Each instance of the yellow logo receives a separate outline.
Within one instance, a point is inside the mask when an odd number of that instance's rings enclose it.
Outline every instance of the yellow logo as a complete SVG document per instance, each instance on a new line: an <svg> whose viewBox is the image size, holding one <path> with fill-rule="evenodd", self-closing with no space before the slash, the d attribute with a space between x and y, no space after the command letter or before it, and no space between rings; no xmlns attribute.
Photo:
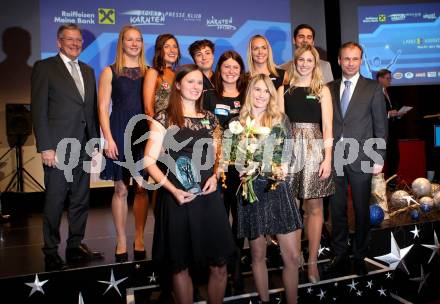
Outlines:
<svg viewBox="0 0 440 304"><path fill-rule="evenodd" d="M98 8L98 19L99 17L98 23L101 24L115 24L116 18L116 16L115 9L109 8Z"/></svg>
<svg viewBox="0 0 440 304"><path fill-rule="evenodd" d="M379 15L378 16L378 21L381 22L386 22L387 16L385 14L381 14Z"/></svg>

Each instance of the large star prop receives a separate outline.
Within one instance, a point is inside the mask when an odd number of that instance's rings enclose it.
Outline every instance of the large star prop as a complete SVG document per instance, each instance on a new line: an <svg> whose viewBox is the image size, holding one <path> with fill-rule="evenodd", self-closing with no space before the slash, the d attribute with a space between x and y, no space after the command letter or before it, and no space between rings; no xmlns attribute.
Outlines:
<svg viewBox="0 0 440 304"><path fill-rule="evenodd" d="M401 262L403 266L407 273L409 273L407 268L403 260L413 246L414 245L411 245L402 249L400 249L396 241L392 232L391 233L391 252L385 255L374 257L375 259L380 260L388 264L389 264L390 269L394 271Z"/></svg>
<svg viewBox="0 0 440 304"><path fill-rule="evenodd" d="M420 244L423 246L432 250L433 251L429 260L428 263L429 264L435 255L436 253L440 255L440 245L438 239L438 238L435 231L434 232L434 243L433 245L425 244Z"/></svg>
<svg viewBox="0 0 440 304"><path fill-rule="evenodd" d="M32 289L30 292L29 297L37 291L42 293L43 295L44 293L44 291L42 287L44 284L48 282L48 280L40 281L37 274L35 274L35 279L33 283L25 283L25 285L26 285L32 288Z"/></svg>
<svg viewBox="0 0 440 304"><path fill-rule="evenodd" d="M414 234L414 237L412 238L416 239L414 238L419 237L419 233L421 230L420 231L416 225L415 226L414 230L409 231Z"/></svg>
<svg viewBox="0 0 440 304"><path fill-rule="evenodd" d="M424 266L420 265L421 271L420 277L414 278L410 278L411 281L414 281L419 282L418 292L419 294L423 286L426 282L427 279L430 274L429 272L426 276L424 273L423 267Z"/></svg>
<svg viewBox="0 0 440 304"><path fill-rule="evenodd" d="M101 283L108 284L108 286L106 290L103 294L103 295L108 292L111 288L114 288L118 293L121 297L121 294L118 287L119 284L128 278L129 277L125 277L116 281L114 277L113 270L112 268L111 270L111 274L110 281L97 281Z"/></svg>

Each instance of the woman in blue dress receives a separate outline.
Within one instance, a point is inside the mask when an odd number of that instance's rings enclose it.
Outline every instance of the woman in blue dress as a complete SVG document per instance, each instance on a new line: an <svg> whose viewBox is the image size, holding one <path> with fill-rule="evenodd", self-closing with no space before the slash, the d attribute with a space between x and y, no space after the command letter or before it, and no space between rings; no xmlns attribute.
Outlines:
<svg viewBox="0 0 440 304"><path fill-rule="evenodd" d="M124 26L121 31L118 38L116 58L114 63L104 69L100 77L98 94L99 122L105 141L104 151L105 159L105 167L101 173L101 180L114 180L114 193L112 199L112 211L116 230L117 240L115 252L116 262L124 262L128 261L126 224L128 211L127 200L130 177L133 177L133 183L136 188L133 210L135 221L134 260L145 259L146 255L144 244L144 231L148 209L148 198L144 189L139 186L144 176L138 172L143 172L142 167L126 169L114 161L126 162L130 152L134 162L138 162L142 159L145 142L134 145L133 142L145 133L147 128L145 120L138 122L134 127L132 134L125 132L130 119L139 114L144 114L144 104L142 100L142 89L144 76L148 68L145 61L145 54L143 38L139 29L133 26ZM124 151L124 136L128 136L131 141L131 151ZM110 101L111 103L111 115L110 112Z"/></svg>

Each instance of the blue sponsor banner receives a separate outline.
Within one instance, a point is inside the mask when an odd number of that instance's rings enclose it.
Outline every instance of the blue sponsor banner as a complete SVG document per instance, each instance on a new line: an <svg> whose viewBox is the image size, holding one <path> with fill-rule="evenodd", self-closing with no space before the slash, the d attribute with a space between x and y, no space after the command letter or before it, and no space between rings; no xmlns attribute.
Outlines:
<svg viewBox="0 0 440 304"><path fill-rule="evenodd" d="M361 68L361 74L367 77L375 79L377 72L381 69L387 68L392 72L393 84L401 85L418 84L429 84L440 83L440 3L429 3L423 4L376 6L362 6L358 8L359 32L359 42L364 48L364 56Z"/></svg>
<svg viewBox="0 0 440 304"><path fill-rule="evenodd" d="M41 46L42 58L52 56L58 52L56 45L56 30L63 23L77 23L83 30L84 42L84 50L79 59L94 67L97 74L106 66L114 61L117 39L119 31L123 26L129 24L138 26L142 31L146 47L146 56L147 62L151 63L154 52L154 43L158 34L171 33L177 37L182 53L181 63L188 63L193 62L187 51L189 45L194 41L200 39L210 39L216 44L216 59L223 52L230 49L238 51L246 62L246 51L249 38L256 34L261 34L266 36L272 45L275 62L279 64L291 59L292 54L290 12L290 2L286 0L277 0L256 2L252 0L244 0L236 1L230 0L206 2L192 0L184 1L172 0L164 2L153 2L141 0L121 1L91 1L79 0L75 2L70 2L51 0L40 0L41 28Z"/></svg>

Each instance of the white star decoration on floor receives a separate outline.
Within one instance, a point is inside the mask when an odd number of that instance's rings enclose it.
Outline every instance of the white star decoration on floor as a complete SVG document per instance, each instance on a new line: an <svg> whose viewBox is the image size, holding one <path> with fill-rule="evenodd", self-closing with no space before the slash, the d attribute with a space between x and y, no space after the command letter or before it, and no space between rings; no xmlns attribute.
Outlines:
<svg viewBox="0 0 440 304"><path fill-rule="evenodd" d="M30 292L29 297L37 291L42 293L43 295L44 293L44 291L42 287L44 284L48 282L48 280L41 281L40 282L37 274L35 274L35 279L33 283L25 283L25 285L26 285L32 288L32 289Z"/></svg>
<svg viewBox="0 0 440 304"><path fill-rule="evenodd" d="M433 245L425 244L420 244L423 246L432 250L433 251L429 260L428 263L429 264L435 255L436 253L440 255L440 245L438 239L438 238L435 231L434 232L434 243Z"/></svg>
<svg viewBox="0 0 440 304"><path fill-rule="evenodd" d="M416 239L414 238L419 237L419 233L421 230L420 231L416 225L415 226L414 230L409 231L414 234L414 237L412 238Z"/></svg>
<svg viewBox="0 0 440 304"><path fill-rule="evenodd" d="M370 280L369 282L368 280L366 287L370 289L372 288L373 284L372 280Z"/></svg>
<svg viewBox="0 0 440 304"><path fill-rule="evenodd" d="M386 289L383 289L382 285L381 288L378 290L376 291L378 291L380 296L386 296Z"/></svg>
<svg viewBox="0 0 440 304"><path fill-rule="evenodd" d="M121 279L116 281L114 277L113 270L112 268L111 271L110 281L97 281L101 283L107 284L109 285L106 290L103 294L103 295L108 292L111 288L114 288L118 293L121 297L121 294L118 287L119 284L128 278L129 277L125 277Z"/></svg>
<svg viewBox="0 0 440 304"><path fill-rule="evenodd" d="M78 304L84 304L83 297L82 298L82 294L80 291L79 296Z"/></svg>
<svg viewBox="0 0 440 304"><path fill-rule="evenodd" d="M363 291L359 290L356 292L357 296L362 296L362 292Z"/></svg>
<svg viewBox="0 0 440 304"><path fill-rule="evenodd" d="M330 252L330 248L326 247L321 247L321 243L320 246L318 250L318 256L319 258L321 254L325 254L324 251L326 251Z"/></svg>
<svg viewBox="0 0 440 304"><path fill-rule="evenodd" d="M430 273L429 273L425 276L424 272L423 267L424 266L420 265L421 273L420 272L420 277L412 278L410 278L411 281L415 281L420 283L418 288L418 292L419 294L423 286L426 282L427 278L429 277Z"/></svg>
<svg viewBox="0 0 440 304"><path fill-rule="evenodd" d="M402 249L400 249L396 241L392 232L391 233L391 252L385 255L374 257L375 259L380 260L388 264L391 269L391 270L395 270L401 262L403 266L407 273L409 274L408 270L403 260L413 246L414 245L411 245Z"/></svg>
<svg viewBox="0 0 440 304"><path fill-rule="evenodd" d="M153 272L151 276L148 276L149 279L149 283L153 283L152 282L156 283L156 278L154 272Z"/></svg>
<svg viewBox="0 0 440 304"><path fill-rule="evenodd" d="M359 282L354 282L353 278L351 284L347 284L347 287L350 287L350 292L353 290L357 290L356 286L358 283Z"/></svg>
<svg viewBox="0 0 440 304"><path fill-rule="evenodd" d="M320 288L320 292L321 293L317 294L317 298L318 296L320 298L320 302L325 296L326 291L324 291L321 289Z"/></svg>

